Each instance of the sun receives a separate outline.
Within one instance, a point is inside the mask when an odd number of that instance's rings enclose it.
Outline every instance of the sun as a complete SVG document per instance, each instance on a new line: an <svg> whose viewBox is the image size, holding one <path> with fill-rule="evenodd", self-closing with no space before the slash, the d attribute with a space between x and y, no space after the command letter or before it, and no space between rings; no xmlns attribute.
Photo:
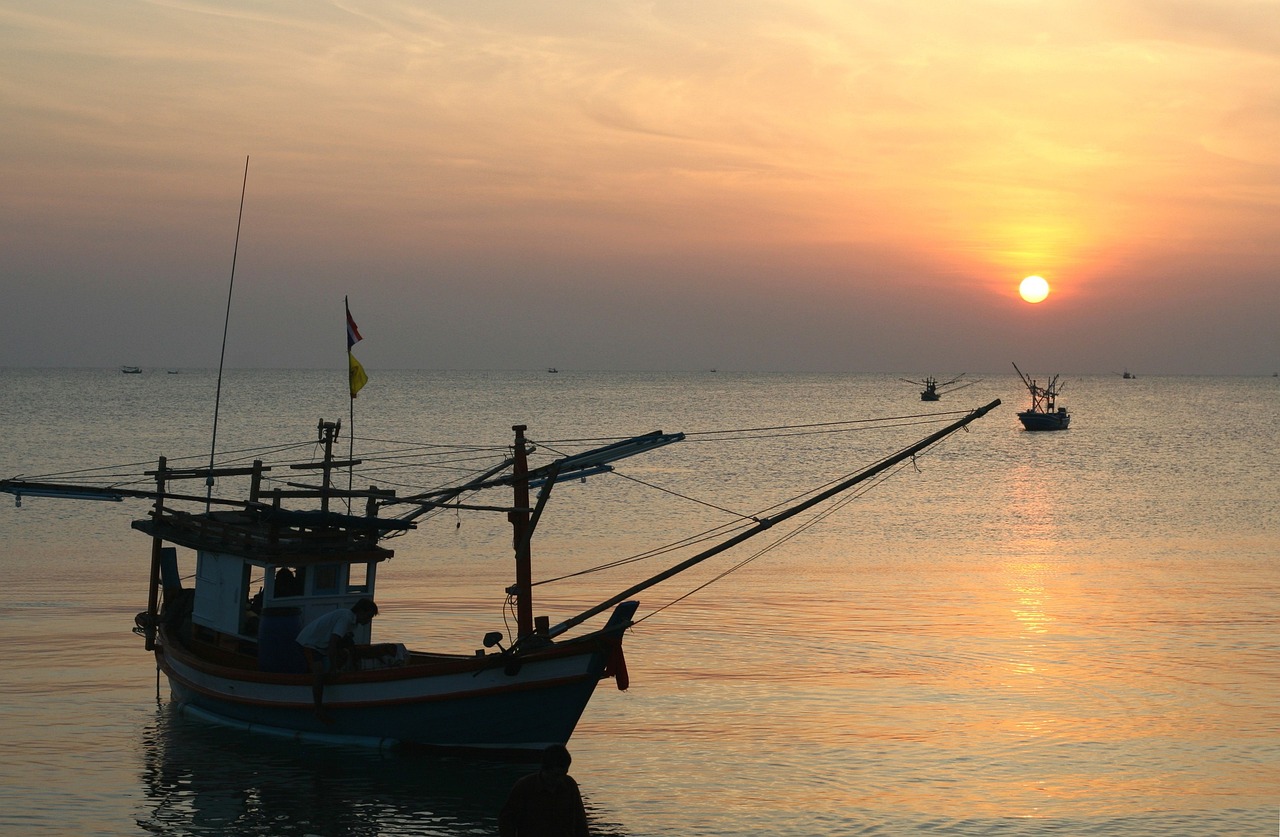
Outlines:
<svg viewBox="0 0 1280 837"><path fill-rule="evenodd" d="M1037 275L1032 275L1023 279L1019 286L1019 292L1023 300L1029 303L1040 303L1049 296L1050 288L1048 282L1043 278Z"/></svg>

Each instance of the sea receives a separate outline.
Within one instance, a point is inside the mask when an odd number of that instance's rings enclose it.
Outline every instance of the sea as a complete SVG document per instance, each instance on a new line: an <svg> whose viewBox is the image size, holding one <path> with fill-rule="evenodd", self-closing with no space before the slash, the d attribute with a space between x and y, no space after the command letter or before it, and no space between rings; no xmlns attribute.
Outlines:
<svg viewBox="0 0 1280 837"><path fill-rule="evenodd" d="M1002 405L819 515L804 515L641 594L640 620L625 638L630 688L603 681L568 745L594 834L618 837L820 837L824 835L1232 835L1277 835L1280 820L1280 378L1175 377L1063 374L1070 430L1028 434L1015 418L1028 396L1014 370L973 376L932 404L898 375L376 370L353 403L342 370L20 369L0 369L0 478L151 470L160 456L234 462L255 446L315 442L318 420L341 420L350 455L373 462L406 446L475 445L474 458L444 468L479 468L511 442L517 423L542 452L661 429L687 440L616 464L616 472L556 486L534 540L535 579L571 578L536 588L535 611L557 621L662 569L665 554L579 576L730 520L741 520L870 464L994 398ZM132 626L145 605L150 541L129 527L147 504L0 496L0 565L8 598L0 613L0 833L18 835L494 835L505 794L528 765L259 738L182 714ZM487 630L509 631L510 531L502 515L453 511L422 520L378 575L376 640L471 654Z"/></svg>

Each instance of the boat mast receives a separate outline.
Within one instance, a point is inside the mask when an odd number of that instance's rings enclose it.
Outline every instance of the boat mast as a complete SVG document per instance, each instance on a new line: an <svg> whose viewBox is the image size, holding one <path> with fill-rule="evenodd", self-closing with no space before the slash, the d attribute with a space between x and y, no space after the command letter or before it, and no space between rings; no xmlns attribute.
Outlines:
<svg viewBox="0 0 1280 837"><path fill-rule="evenodd" d="M158 531L152 537L152 544L148 594L147 618L144 628L144 648L148 651L154 651L159 611L159 594L161 583L161 563L163 551L163 540ZM165 457L161 456L158 461L158 466L155 474L156 492L153 519L158 523L163 519L167 469Z"/></svg>
<svg viewBox="0 0 1280 837"><path fill-rule="evenodd" d="M331 476L334 465L333 452L333 445L340 431L341 422L325 422L322 418L318 424L318 430L319 440L324 444L324 456L322 466L321 511L327 513L329 508L331 481Z"/></svg>
<svg viewBox="0 0 1280 837"><path fill-rule="evenodd" d="M526 425L515 425L511 428L515 433L513 471L514 507L508 514L513 530L516 570L516 581L512 590L517 602L517 638L522 638L532 634L534 629L532 591L530 514L527 449L525 435Z"/></svg>

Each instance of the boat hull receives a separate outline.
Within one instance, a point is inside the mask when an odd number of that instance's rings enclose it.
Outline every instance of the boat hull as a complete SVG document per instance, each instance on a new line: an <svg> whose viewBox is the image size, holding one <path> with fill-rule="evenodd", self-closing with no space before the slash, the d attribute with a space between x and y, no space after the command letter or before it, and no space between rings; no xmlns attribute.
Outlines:
<svg viewBox="0 0 1280 837"><path fill-rule="evenodd" d="M514 660L495 653L477 657L441 657L428 663L334 675L324 688L325 723L314 712L310 674L271 674L211 664L172 640L156 648L158 664L168 677L174 702L204 718L259 731L382 746L509 754L539 752L549 744L567 742L601 679L612 675L621 658L621 636L597 633L525 654Z"/></svg>
<svg viewBox="0 0 1280 837"><path fill-rule="evenodd" d="M1017 414L1019 419L1026 430L1031 431L1040 431L1063 430L1068 428L1071 416L1064 410L1052 413L1032 411L1024 411Z"/></svg>

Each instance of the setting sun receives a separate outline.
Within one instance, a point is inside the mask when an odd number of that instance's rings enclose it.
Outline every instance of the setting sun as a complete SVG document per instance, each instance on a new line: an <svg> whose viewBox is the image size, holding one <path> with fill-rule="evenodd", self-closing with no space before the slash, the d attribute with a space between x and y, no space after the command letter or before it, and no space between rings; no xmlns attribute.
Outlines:
<svg viewBox="0 0 1280 837"><path fill-rule="evenodd" d="M1050 289L1046 280L1040 276L1032 275L1023 279L1019 287L1019 292L1022 298L1029 303L1038 303L1042 301L1048 296Z"/></svg>

